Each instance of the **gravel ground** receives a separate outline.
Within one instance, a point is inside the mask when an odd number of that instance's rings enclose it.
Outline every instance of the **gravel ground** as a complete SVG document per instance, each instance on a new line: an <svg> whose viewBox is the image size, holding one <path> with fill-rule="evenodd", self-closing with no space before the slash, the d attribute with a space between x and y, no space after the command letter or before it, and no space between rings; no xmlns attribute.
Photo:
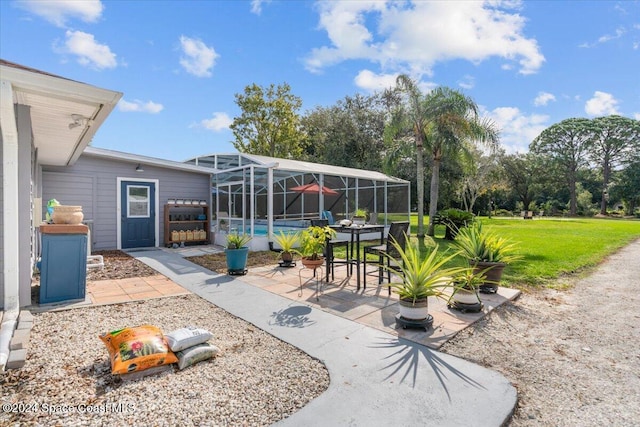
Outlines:
<svg viewBox="0 0 640 427"><path fill-rule="evenodd" d="M640 284L640 240L636 242L611 257L592 274L583 279L577 280L574 288L564 291L546 290L525 294L514 303L501 306L490 316L464 331L442 347L441 351L464 358L500 372L514 384L518 391L519 401L511 426L640 426L640 297L637 290Z"/></svg>
<svg viewBox="0 0 640 427"><path fill-rule="evenodd" d="M131 403L135 412L101 414L97 416L56 414L52 417L37 413L21 415L0 414L0 426L11 421L26 425L84 424L193 425L267 425L294 412L327 388L329 379L323 366L282 342L194 296L190 296L37 315L27 365L21 371L11 371L0 380L2 402L80 404ZM585 279L573 278L572 289L527 291L514 304L505 304L443 346L441 350L501 372L518 390L519 400L511 426L640 426L640 297L637 291L640 281L640 240L610 258ZM110 374L106 350L96 336L100 333L120 327L124 324L152 323L166 331L191 324L214 331L213 343L222 350L220 357L184 370L124 383ZM123 258L114 264L113 274L123 275L133 261ZM210 268L221 268L222 258L192 259Z"/></svg>
<svg viewBox="0 0 640 427"><path fill-rule="evenodd" d="M23 369L8 371L0 380L0 399L2 403L39 404L38 408L25 405L23 414L0 412L0 425L123 425L158 426L169 425L264 426L285 418L322 393L329 385L329 376L323 364L285 343L193 295L130 303L36 314L26 363ZM166 333L188 325L194 325L211 331L215 337L210 341L221 350L215 359L199 363L179 372L176 367L171 371L132 381L122 381L117 375L111 375L107 351L97 336L103 332L143 324L157 325ZM84 405L98 409L110 409L112 404L122 404L120 412L86 413ZM57 411L47 415L46 409Z"/></svg>

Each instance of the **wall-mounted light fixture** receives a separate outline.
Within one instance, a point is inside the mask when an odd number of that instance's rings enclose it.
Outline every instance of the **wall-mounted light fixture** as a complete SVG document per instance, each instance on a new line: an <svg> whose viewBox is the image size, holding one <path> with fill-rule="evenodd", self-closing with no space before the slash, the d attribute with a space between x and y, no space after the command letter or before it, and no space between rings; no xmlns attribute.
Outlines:
<svg viewBox="0 0 640 427"><path fill-rule="evenodd" d="M90 125L92 121L86 117L83 116L78 114L72 114L70 119L74 120L67 126L70 130L74 129L74 128L86 125Z"/></svg>
<svg viewBox="0 0 640 427"><path fill-rule="evenodd" d="M144 171L143 167L139 164L138 163L135 169L136 172L144 172Z"/></svg>

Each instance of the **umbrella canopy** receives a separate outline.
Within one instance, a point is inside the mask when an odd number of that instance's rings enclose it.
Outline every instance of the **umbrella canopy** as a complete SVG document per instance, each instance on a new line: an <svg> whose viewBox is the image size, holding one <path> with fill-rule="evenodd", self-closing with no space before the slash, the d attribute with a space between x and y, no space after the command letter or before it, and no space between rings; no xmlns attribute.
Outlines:
<svg viewBox="0 0 640 427"><path fill-rule="evenodd" d="M311 183L309 184L303 185L290 188L290 190L304 194L320 194L320 187L318 183ZM325 195L338 195L338 192L329 188L325 186L322 186L322 193Z"/></svg>

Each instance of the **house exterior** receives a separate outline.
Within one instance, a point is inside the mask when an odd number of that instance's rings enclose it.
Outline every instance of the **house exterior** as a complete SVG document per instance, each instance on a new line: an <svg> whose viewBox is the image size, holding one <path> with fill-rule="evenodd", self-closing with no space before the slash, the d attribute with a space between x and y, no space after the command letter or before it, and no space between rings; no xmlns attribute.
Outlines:
<svg viewBox="0 0 640 427"><path fill-rule="evenodd" d="M91 250L124 249L161 246L165 240L163 223L165 206L169 199L182 199L205 200L210 207L211 199L211 177L214 170L183 163L92 147L87 147L74 164L67 166L42 166L42 210L46 210L47 200L54 199L65 205L79 205L83 207L84 221L89 225L91 232ZM146 218L135 215L133 227L127 215L130 210L126 208L129 202L135 203L140 194L149 198L149 209ZM149 232L139 232L140 228Z"/></svg>
<svg viewBox="0 0 640 427"><path fill-rule="evenodd" d="M64 205L82 205L85 220L92 232L90 246L92 250L158 246L164 244L164 206L170 198L188 198L211 202L211 176L214 169L114 151L88 147L94 135L121 98L123 93L98 88L0 59L0 176L3 184L0 196L0 270L0 307L2 311L2 323L0 329L0 373L4 370L8 357L9 345L21 307L31 306L31 282L33 269L40 252L40 239L38 228L45 216L47 201L54 198ZM146 212L131 215L130 205L144 206ZM130 230L146 230L142 239Z"/></svg>

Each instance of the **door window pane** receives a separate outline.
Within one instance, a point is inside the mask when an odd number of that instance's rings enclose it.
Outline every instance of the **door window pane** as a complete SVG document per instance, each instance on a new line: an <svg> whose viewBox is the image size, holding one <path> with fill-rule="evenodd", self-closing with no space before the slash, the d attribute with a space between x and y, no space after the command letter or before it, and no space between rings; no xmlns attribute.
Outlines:
<svg viewBox="0 0 640 427"><path fill-rule="evenodd" d="M150 215L149 187L143 186L128 186L127 189L128 193L127 202L127 216L130 218L148 218Z"/></svg>

